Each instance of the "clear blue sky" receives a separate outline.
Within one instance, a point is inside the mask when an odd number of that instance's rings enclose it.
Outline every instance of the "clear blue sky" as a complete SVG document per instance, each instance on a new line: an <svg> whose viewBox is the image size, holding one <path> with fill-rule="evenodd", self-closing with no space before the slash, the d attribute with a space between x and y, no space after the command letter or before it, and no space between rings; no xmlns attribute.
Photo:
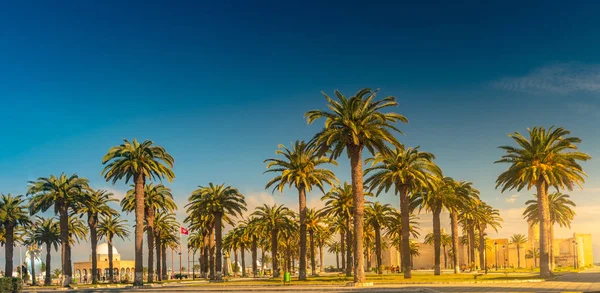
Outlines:
<svg viewBox="0 0 600 293"><path fill-rule="evenodd" d="M352 1L210 1L179 1L175 2L135 1L102 3L98 1L5 1L0 3L0 124L0 193L25 194L27 180L64 172L88 177L96 188L109 188L120 194L128 189L123 183L113 186L101 179L101 158L111 146L119 144L122 138L150 139L166 148L176 159L173 189L181 206L194 187L212 182L233 185L260 203L269 195L261 194L268 179L263 160L272 156L278 144L311 137L323 124L307 126L303 113L326 104L319 92L338 89L348 95L363 87L381 88L381 95L395 95L401 105L395 110L409 117L410 124L399 126L407 134L400 141L435 153L446 175L473 182L488 202L505 212L506 227L500 234L506 236L524 229L517 212L532 192L502 194L494 188L494 180L505 167L492 164L503 154L496 146L512 143L506 134L536 125L562 125L583 139L582 149L594 157L599 155L600 140L596 134L600 119L600 18L596 17L600 4L589 1L523 3L519 1L498 1L494 3L433 1L421 4L379 1L359 3ZM598 198L600 167L594 160L583 165L589 175L586 190L572 194L582 208L573 230L592 233L594 207L600 207ZM274 195L276 201L296 206L294 190ZM349 180L348 163L341 157L341 167L334 169L342 180ZM397 205L398 199L389 194L380 199ZM313 204L318 205L318 194L312 194Z"/></svg>

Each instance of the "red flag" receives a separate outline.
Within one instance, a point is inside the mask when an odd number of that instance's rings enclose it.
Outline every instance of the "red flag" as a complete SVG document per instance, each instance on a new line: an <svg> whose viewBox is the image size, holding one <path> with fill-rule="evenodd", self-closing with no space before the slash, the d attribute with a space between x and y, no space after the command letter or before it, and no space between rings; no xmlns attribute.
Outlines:
<svg viewBox="0 0 600 293"><path fill-rule="evenodd" d="M185 235L189 235L189 232L186 228L182 227L180 229L180 233Z"/></svg>

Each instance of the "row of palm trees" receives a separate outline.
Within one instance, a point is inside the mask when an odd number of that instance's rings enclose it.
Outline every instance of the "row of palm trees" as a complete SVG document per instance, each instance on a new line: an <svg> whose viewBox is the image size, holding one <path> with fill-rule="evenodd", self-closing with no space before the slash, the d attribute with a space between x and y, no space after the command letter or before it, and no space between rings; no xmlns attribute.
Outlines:
<svg viewBox="0 0 600 293"><path fill-rule="evenodd" d="M402 145L394 134L402 134L395 124L408 122L406 117L397 113L385 111L398 105L394 96L376 100L378 90L362 89L349 99L337 90L333 99L323 92L329 110L312 110L305 114L308 124L324 118L324 127L308 142L297 141L290 149L280 145L275 158L266 160L268 172L276 175L265 186L282 192L286 186L295 188L299 195L299 214L297 219L284 207L266 207L253 213L255 217L269 219L266 215L285 215L264 222L270 234L273 268L277 269L278 236L285 225L298 226L299 243L295 245L294 237L286 237L282 245L290 257L298 253L301 280L306 279L307 236L316 235L309 228L306 194L316 188L327 196L339 192L351 193L351 200L343 202L341 210L320 212L337 219L329 226L338 228L345 246L347 271L353 268L354 282L365 282L365 245L370 246L368 228L382 224L369 216L365 208L365 195L378 195L384 192L392 192L400 197L399 214L396 218L397 244L401 247L403 276L410 279L411 221L418 207L434 215L433 243L435 248L436 275L440 270L441 224L440 216L443 210L449 212L451 227L451 249L458 252L460 224L466 233L470 261L475 260L475 251L482 253L485 241L475 241L484 237L487 228L498 229L501 220L498 211L479 199L479 192L468 181L458 181L444 175L434 161L435 155ZM503 191L536 188L541 235L540 260L542 278L550 276L549 255L550 214L548 199L548 188L568 190L584 182L585 174L578 162L589 160L589 156L576 150L580 138L568 137L569 131L562 128L533 127L527 138L516 132L510 135L519 146L501 146L506 153L497 163L508 163L510 167L497 178L497 187ZM121 201L122 209L135 213L135 269L134 286L143 284L143 233L147 230L148 256L148 281L152 282L155 275L152 258L156 247L157 271L163 271L158 260L164 256L162 250L173 232L172 226L165 234L156 235L156 230L165 232L165 227L158 228L155 218L162 213L171 213L177 207L152 199L153 181L165 179L170 182L176 177L172 170L174 159L166 150L150 141L139 142L135 139L111 148L102 160L104 178L113 183L122 180L133 183L127 201ZM188 217L185 221L195 233L196 244L202 244L201 254L213 277L218 279L223 273L221 268L222 226L233 222L245 209L242 194L230 186L210 184L193 192L187 207ZM64 286L69 284L71 275L69 219L81 214L83 195L91 194L87 179L63 174L31 182L27 193L32 196L27 208L33 213L53 209L58 215L63 264ZM344 152L349 156L351 172L351 184L338 185L338 179L324 165L333 164ZM100 211L93 207L86 210L91 235L101 217L114 217L111 210ZM14 237L8 231L26 218L15 220L7 216L2 225L7 232L7 239ZM163 189L157 200L173 200ZM455 252L451 261L458 274L458 258ZM376 232L374 246L382 246ZM325 185L333 186L333 192L325 192ZM363 159L365 150L372 154L371 158ZM252 239L251 246L258 246L259 239Z"/></svg>

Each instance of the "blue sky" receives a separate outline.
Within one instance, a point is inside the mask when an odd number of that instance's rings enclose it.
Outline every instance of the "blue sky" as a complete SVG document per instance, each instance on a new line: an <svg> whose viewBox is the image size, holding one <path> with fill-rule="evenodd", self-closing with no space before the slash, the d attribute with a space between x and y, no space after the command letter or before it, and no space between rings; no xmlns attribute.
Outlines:
<svg viewBox="0 0 600 293"><path fill-rule="evenodd" d="M506 222L499 236L522 232L525 226L519 213L532 191L501 193L493 188L496 176L506 167L492 164L503 154L495 147L512 143L506 134L536 125L562 125L584 140L581 149L596 158L600 144L596 129L600 121L600 21L596 14L600 4L575 1L571 3L502 1L489 3L432 1L419 4L394 2L314 1L262 1L250 4L244 1L222 1L216 4L202 1L102 3L91 1L22 1L0 3L0 122L3 126L0 147L0 193L24 194L28 180L63 172L86 176L95 188L107 188L119 195L128 190L125 184L110 185L100 177L102 156L123 138L150 139L166 148L175 158L176 179L171 186L181 207L195 186L223 182L238 188L247 195L251 207L271 201L297 206L294 190L272 195L263 188L268 179L263 160L273 156L277 145L310 138L323 124L307 125L303 115L307 110L325 107L321 89L331 94L335 88L349 95L364 87L381 88L381 95L395 95L400 105L394 110L407 116L411 123L399 127L407 134L399 139L407 145L435 153L446 175L470 181L481 190L483 199L501 210ZM599 164L593 160L583 165L589 176L584 191L571 192L579 207L573 231L594 232L594 215L600 206ZM342 180L350 180L347 160L343 157L335 171ZM74 250L74 260L86 258L87 242ZM398 198L386 194L379 199L398 205ZM309 204L319 207L318 193L310 196ZM567 237L572 231L559 229L556 236ZM120 251L132 251L131 244L122 243ZM423 230L430 229L424 214ZM594 233L595 243L600 244L600 234Z"/></svg>

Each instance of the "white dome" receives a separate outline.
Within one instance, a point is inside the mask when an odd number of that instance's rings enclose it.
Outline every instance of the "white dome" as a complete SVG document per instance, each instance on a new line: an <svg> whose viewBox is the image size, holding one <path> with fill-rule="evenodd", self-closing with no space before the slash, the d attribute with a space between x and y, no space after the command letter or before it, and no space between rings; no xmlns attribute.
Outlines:
<svg viewBox="0 0 600 293"><path fill-rule="evenodd" d="M97 248L96 253L99 254L104 255L108 255L108 244L106 243L102 243L97 246ZM115 246L113 244L112 251L113 255L117 255L118 253L118 252Z"/></svg>

